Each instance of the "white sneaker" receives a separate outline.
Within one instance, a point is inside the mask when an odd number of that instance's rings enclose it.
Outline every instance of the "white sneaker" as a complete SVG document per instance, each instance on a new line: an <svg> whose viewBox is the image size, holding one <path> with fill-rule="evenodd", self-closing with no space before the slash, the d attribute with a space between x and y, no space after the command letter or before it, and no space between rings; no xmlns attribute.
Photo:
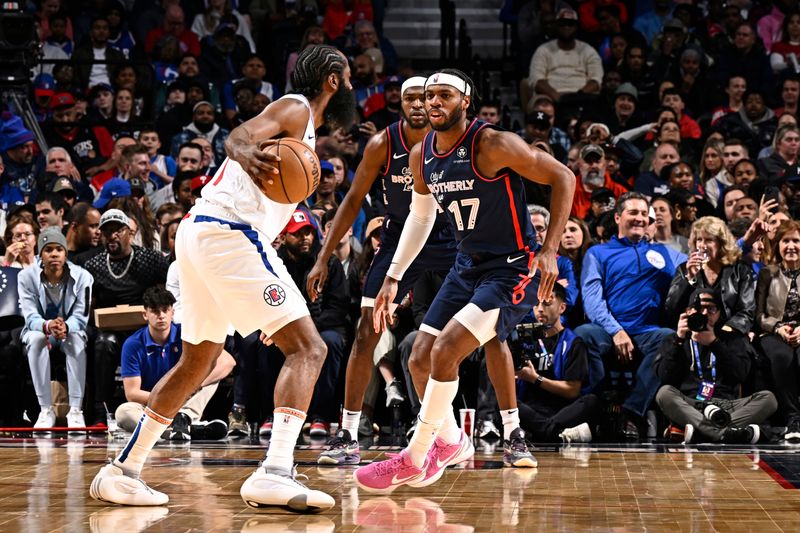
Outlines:
<svg viewBox="0 0 800 533"><path fill-rule="evenodd" d="M140 506L149 506L164 505L168 503L169 497L165 494L152 489L142 480L124 475L123 470L110 462L100 470L91 483L89 491L91 497L97 500L125 505Z"/></svg>
<svg viewBox="0 0 800 533"><path fill-rule="evenodd" d="M114 507L105 509L94 513L89 516L89 526L92 533L106 533L116 531L126 531L139 532L144 530L162 520L168 515L169 509L165 507Z"/></svg>
<svg viewBox="0 0 800 533"><path fill-rule="evenodd" d="M47 428L51 428L55 426L56 422L56 415L52 407L53 406L42 406L37 420L33 427L36 429Z"/></svg>
<svg viewBox="0 0 800 533"><path fill-rule="evenodd" d="M241 497L247 505L255 508L273 506L285 507L295 512L315 512L329 509L335 505L335 499L321 491L310 489L297 480L298 475L294 466L291 471L286 471L273 467L267 472L266 467L260 465L255 472L244 482L240 490Z"/></svg>
<svg viewBox="0 0 800 533"><path fill-rule="evenodd" d="M66 419L68 428L85 428L86 426L85 421L82 410L74 407L67 413ZM86 431L69 431L69 433L83 433Z"/></svg>
<svg viewBox="0 0 800 533"><path fill-rule="evenodd" d="M691 424L686 424L684 431L684 440L683 444L686 445L692 443L692 441L694 434L694 426Z"/></svg>
<svg viewBox="0 0 800 533"><path fill-rule="evenodd" d="M579 425L571 428L564 429L559 435L564 443L588 443L592 441L592 434L588 423L583 423Z"/></svg>
<svg viewBox="0 0 800 533"><path fill-rule="evenodd" d="M502 433L497 427L493 421L488 419L479 421L477 428L477 433L479 438L483 438L492 437L500 438L502 435Z"/></svg>

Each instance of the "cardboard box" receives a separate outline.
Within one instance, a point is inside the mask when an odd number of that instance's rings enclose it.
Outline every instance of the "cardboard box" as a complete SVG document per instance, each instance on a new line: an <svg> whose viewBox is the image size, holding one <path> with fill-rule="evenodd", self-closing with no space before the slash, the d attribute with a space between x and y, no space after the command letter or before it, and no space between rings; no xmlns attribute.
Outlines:
<svg viewBox="0 0 800 533"><path fill-rule="evenodd" d="M146 324L143 316L144 308L142 305L119 305L119 306L108 308L95 309L95 324L99 329L117 331L128 331L138 329Z"/></svg>

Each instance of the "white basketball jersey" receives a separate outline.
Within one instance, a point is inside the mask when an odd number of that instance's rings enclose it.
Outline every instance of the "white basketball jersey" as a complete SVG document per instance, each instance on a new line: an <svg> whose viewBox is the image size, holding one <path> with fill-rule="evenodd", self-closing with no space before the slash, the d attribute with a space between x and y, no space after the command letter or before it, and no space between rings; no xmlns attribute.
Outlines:
<svg viewBox="0 0 800 533"><path fill-rule="evenodd" d="M233 222L242 222L264 233L270 240L274 240L286 226L297 204L283 204L272 201L264 195L249 176L236 161L226 158L210 182L202 189L202 196L192 210L195 215L203 215L224 218L225 212L235 216ZM310 105L305 95L287 94L280 99L294 99L300 101L308 108L309 117L302 141L313 150L315 149L316 130Z"/></svg>

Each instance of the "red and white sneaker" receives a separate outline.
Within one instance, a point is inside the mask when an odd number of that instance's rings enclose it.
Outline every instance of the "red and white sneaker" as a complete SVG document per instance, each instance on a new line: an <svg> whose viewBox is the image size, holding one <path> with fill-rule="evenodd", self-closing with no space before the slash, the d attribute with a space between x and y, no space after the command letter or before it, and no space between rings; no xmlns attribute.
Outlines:
<svg viewBox="0 0 800 533"><path fill-rule="evenodd" d="M441 478L447 466L458 464L471 458L474 454L474 447L470 438L462 431L459 443L449 444L437 436L427 456L428 467L424 477L418 481L409 484L414 487L424 487L433 484Z"/></svg>
<svg viewBox="0 0 800 533"><path fill-rule="evenodd" d="M383 494L392 492L396 488L403 485L407 485L422 479L426 474L428 457L425 464L420 468L414 465L406 449L395 455L389 453L389 459L372 463L356 469L353 474L354 480L359 487L369 492Z"/></svg>

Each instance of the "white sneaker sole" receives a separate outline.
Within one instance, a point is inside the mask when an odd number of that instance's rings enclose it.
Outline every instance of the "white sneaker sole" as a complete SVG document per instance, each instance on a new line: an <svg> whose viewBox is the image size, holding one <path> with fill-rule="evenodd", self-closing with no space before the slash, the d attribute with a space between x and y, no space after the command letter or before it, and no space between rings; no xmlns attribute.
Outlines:
<svg viewBox="0 0 800 533"><path fill-rule="evenodd" d="M89 492L90 496L96 500L106 502L132 506L158 506L168 504L169 498L166 494L150 489L152 492L145 494L137 494L129 492L119 492L122 496L111 494L106 494L102 486L118 482L129 483L128 479L123 479L119 480L114 478L125 478L125 476L111 473L107 473L107 468L112 465L106 465L95 477L90 485Z"/></svg>
<svg viewBox="0 0 800 533"><path fill-rule="evenodd" d="M335 499L323 492L297 486L289 482L283 483L279 476L261 473L257 471L246 480L239 491L244 502L249 506L254 508L277 507L282 507L295 512L308 513L320 512L329 509L335 505ZM254 486L258 482L261 487Z"/></svg>

